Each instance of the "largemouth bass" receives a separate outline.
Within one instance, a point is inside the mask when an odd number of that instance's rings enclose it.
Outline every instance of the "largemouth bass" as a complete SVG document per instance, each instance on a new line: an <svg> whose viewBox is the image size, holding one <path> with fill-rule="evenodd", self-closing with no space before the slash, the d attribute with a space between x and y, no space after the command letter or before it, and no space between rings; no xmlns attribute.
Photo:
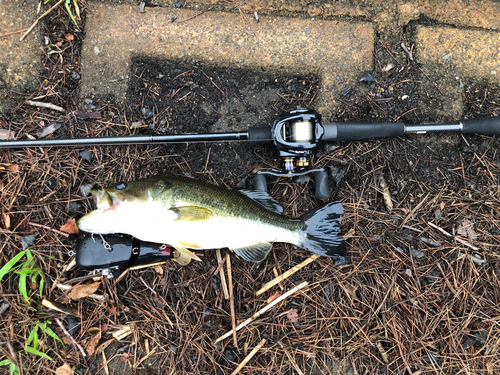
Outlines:
<svg viewBox="0 0 500 375"><path fill-rule="evenodd" d="M343 238L338 234L343 214L343 208L340 202L332 202L319 207L295 219L289 218L282 214L283 210L279 203L265 192L244 190L234 191L184 177L154 177L128 182L120 182L99 190L93 190L92 194L98 208L82 217L78 222L78 227L85 232L105 234L118 233L131 235L141 240L167 244L175 248L180 255L178 262L185 265L192 259L198 259L189 249L209 249L228 248L245 260L257 262L264 260L272 248L273 242L286 242L324 256L345 255L346 245Z"/></svg>

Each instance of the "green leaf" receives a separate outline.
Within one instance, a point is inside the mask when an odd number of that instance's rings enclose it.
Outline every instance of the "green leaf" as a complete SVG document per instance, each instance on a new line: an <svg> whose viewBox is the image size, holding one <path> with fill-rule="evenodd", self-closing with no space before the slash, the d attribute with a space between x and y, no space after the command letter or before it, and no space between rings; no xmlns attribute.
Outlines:
<svg viewBox="0 0 500 375"><path fill-rule="evenodd" d="M37 324L32 330L26 342L26 347L30 345L30 344L34 339L36 335L37 337L38 326ZM36 348L36 345L33 346ZM38 341L38 338L37 339Z"/></svg>
<svg viewBox="0 0 500 375"><path fill-rule="evenodd" d="M43 275L39 275L41 276L39 290L40 297L42 300L43 296L44 280Z"/></svg>
<svg viewBox="0 0 500 375"><path fill-rule="evenodd" d="M28 352L32 354L37 355L39 356L47 359L53 361L53 359L45 353L42 352L32 347L26 346L25 349Z"/></svg>
<svg viewBox="0 0 500 375"><path fill-rule="evenodd" d="M17 364L11 363L9 367L9 368L11 375L19 375L19 370L17 366L15 365Z"/></svg>
<svg viewBox="0 0 500 375"><path fill-rule="evenodd" d="M80 17L80 9L76 0L73 0L73 5L74 5L77 16Z"/></svg>
<svg viewBox="0 0 500 375"><path fill-rule="evenodd" d="M5 360L1 361L0 362L0 366L9 365L13 362L12 361L8 359Z"/></svg>
<svg viewBox="0 0 500 375"><path fill-rule="evenodd" d="M21 274L20 273L19 286L19 290L21 294L27 302L28 304L30 303L29 298L27 292L27 284L26 280L27 278L27 274L25 273Z"/></svg>
<svg viewBox="0 0 500 375"><path fill-rule="evenodd" d="M44 332L54 339L62 343L64 342L58 337L58 336L50 327L46 326L45 328L44 326Z"/></svg>
<svg viewBox="0 0 500 375"><path fill-rule="evenodd" d="M25 255L26 251L22 251L15 256L3 266L0 270L0 281L1 281L3 277L13 269L15 264Z"/></svg>
<svg viewBox="0 0 500 375"><path fill-rule="evenodd" d="M72 20L76 26L79 31L78 25L74 17L69 5L69 0L65 3L65 7L70 16Z"/></svg>
<svg viewBox="0 0 500 375"><path fill-rule="evenodd" d="M26 276L34 273L38 271L36 269L22 268L22 269L16 271L14 272L20 275L25 276Z"/></svg>

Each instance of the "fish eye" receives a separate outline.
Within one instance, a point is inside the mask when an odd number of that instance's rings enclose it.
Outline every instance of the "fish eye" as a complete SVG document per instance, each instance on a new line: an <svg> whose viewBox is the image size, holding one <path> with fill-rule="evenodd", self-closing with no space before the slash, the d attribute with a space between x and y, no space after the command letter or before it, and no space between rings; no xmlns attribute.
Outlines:
<svg viewBox="0 0 500 375"><path fill-rule="evenodd" d="M116 188L119 190L124 190L127 186L127 184L123 182L122 182L118 184L117 184Z"/></svg>

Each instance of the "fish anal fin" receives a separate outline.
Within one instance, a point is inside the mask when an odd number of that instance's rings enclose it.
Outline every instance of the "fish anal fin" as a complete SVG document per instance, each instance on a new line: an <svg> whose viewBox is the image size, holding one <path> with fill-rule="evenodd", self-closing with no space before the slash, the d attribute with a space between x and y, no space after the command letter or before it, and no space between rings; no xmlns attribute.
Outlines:
<svg viewBox="0 0 500 375"><path fill-rule="evenodd" d="M252 245L244 247L238 248L229 248L234 252L243 259L257 263L263 261L268 255L272 248L272 244L268 242L259 242L259 243Z"/></svg>
<svg viewBox="0 0 500 375"><path fill-rule="evenodd" d="M192 222L209 220L213 214L208 208L196 206L183 206L181 207L176 207L171 210L178 214L177 215L176 221L188 221Z"/></svg>

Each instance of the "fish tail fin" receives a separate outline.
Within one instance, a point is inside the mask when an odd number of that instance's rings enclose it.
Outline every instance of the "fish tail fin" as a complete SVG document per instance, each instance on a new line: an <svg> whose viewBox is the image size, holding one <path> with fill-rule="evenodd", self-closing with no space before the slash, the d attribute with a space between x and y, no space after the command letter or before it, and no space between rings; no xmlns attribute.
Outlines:
<svg viewBox="0 0 500 375"><path fill-rule="evenodd" d="M337 255L345 256L347 247L343 237L339 235L340 227L343 216L343 208L341 202L335 201L318 207L302 216L301 219L306 225L303 237L302 242L298 245L314 253L324 256L331 257Z"/></svg>

